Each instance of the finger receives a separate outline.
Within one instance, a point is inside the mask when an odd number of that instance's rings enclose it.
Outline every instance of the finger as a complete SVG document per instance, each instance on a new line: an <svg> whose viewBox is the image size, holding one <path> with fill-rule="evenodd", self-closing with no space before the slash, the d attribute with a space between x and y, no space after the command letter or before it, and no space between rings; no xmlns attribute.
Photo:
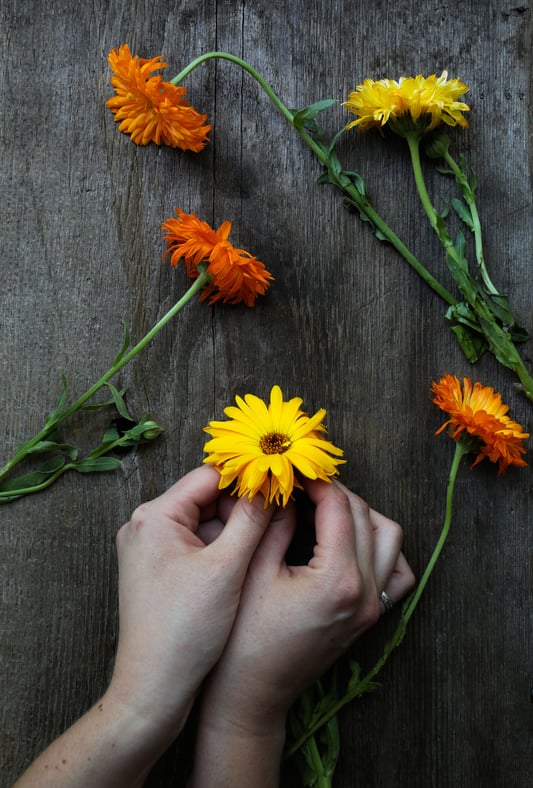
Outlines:
<svg viewBox="0 0 533 788"><path fill-rule="evenodd" d="M386 583L384 590L393 603L399 602L414 586L415 582L415 576L404 555L400 553L394 568Z"/></svg>
<svg viewBox="0 0 533 788"><path fill-rule="evenodd" d="M211 466L203 465L187 474L160 496L152 501L141 506L145 514L156 519L167 519L181 524L193 532L197 529L200 520L212 518L215 514L217 498L220 494L218 487L220 477L217 471Z"/></svg>
<svg viewBox="0 0 533 788"><path fill-rule="evenodd" d="M309 562L309 566L331 568L336 567L340 569L353 565L355 560L355 534L351 509L348 497L340 487L320 480L311 480L303 479L304 490L315 505L315 518L316 544L313 557Z"/></svg>
<svg viewBox="0 0 533 788"><path fill-rule="evenodd" d="M285 556L294 535L296 524L296 510L293 503L289 503L287 507L276 509L266 531L255 552L253 559L253 565L254 569L278 574L281 567L285 565Z"/></svg>
<svg viewBox="0 0 533 788"><path fill-rule="evenodd" d="M397 563L403 540L403 531L399 524L371 509L369 514L374 540L374 571L378 590L383 590Z"/></svg>
<svg viewBox="0 0 533 788"><path fill-rule="evenodd" d="M258 492L251 501L247 498L240 498L233 508L225 526L216 540L209 546L209 550L216 550L220 553L224 553L240 562L242 566L247 567L263 535L273 516L275 509L274 505L265 506L265 498Z"/></svg>

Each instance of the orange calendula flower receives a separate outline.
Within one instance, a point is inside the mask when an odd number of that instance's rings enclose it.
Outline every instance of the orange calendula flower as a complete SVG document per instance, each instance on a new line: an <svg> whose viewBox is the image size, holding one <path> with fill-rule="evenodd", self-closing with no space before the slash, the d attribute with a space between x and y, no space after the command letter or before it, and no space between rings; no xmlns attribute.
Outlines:
<svg viewBox="0 0 533 788"><path fill-rule="evenodd" d="M189 104L185 97L187 92L185 88L164 82L161 75L152 75L154 71L167 67L161 56L148 59L132 56L128 44L122 44L119 49L113 49L107 57L114 73L110 80L117 94L107 101L106 105L113 113L121 131L130 135L133 142L139 145L146 145L151 142L198 152L204 148L211 125L205 125L207 116L199 113Z"/></svg>
<svg viewBox="0 0 533 788"><path fill-rule="evenodd" d="M452 126L458 125L468 128L468 124L462 113L470 109L466 104L457 100L468 90L468 86L458 79L448 80L448 73L444 70L441 76L432 75L426 78L421 75L414 77L402 77L398 80L384 79L376 81L368 78L352 92L342 106L360 117L347 125L347 129L357 126L362 130L375 126L382 127L388 123L395 132L402 134L415 130L425 133L431 131L442 123Z"/></svg>
<svg viewBox="0 0 533 788"><path fill-rule="evenodd" d="M325 429L323 422L326 412L323 408L310 417L301 410L302 399L296 397L284 402L281 389L277 385L272 388L268 405L256 395L248 394L243 398L236 396L237 406L227 407L224 411L230 421L212 421L204 430L213 437L203 446L208 455L203 462L213 464L221 476L219 486L222 490L236 481L236 495L252 499L259 491L264 495L266 507L270 501L287 505L294 487L302 488L295 475L295 471L310 479L321 479L328 482L338 473L337 466L342 462L343 451L324 438Z"/></svg>
<svg viewBox="0 0 533 788"><path fill-rule="evenodd" d="M168 246L164 256L170 255L170 262L174 268L183 257L190 278L195 279L198 275L197 265L202 262L208 262L207 271L211 278L211 283L201 292L200 301L210 297L210 304L219 301L233 304L243 302L248 306L254 306L257 297L265 293L273 277L267 270L264 264L244 250L235 248L228 239L232 222L226 221L216 230L212 229L209 224L201 220L194 214L187 214L176 208L178 218L169 218L162 224Z"/></svg>
<svg viewBox="0 0 533 788"><path fill-rule="evenodd" d="M522 426L508 417L509 407L503 403L500 393L495 393L493 388L484 386L477 382L473 386L470 379L465 377L462 387L458 377L447 374L437 383L433 382L431 389L434 395L433 402L442 410L448 414L449 418L435 434L441 433L448 425L453 439L458 441L468 436L473 439L474 451L478 451L474 466L486 457L494 463L499 462L499 474L503 474L509 465L526 466L527 462L522 458L526 451L522 441L530 436L523 431Z"/></svg>

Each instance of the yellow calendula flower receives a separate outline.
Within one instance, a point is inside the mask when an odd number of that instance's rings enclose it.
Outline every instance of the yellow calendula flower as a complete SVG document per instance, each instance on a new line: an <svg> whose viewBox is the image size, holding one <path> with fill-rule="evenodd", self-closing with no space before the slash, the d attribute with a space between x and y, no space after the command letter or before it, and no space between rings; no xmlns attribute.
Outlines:
<svg viewBox="0 0 533 788"><path fill-rule="evenodd" d="M398 80L384 79L376 81L367 79L348 95L348 99L343 105L346 109L359 117L347 125L347 129L357 126L362 130L372 127L381 128L388 124L396 133L403 135L408 132L418 131L422 133L430 132L442 123L451 126L459 125L468 128L468 123L462 114L470 109L466 104L458 100L470 88L458 79L448 79L448 71L443 71L441 76L432 75L426 78L421 75L414 77L402 77Z"/></svg>
<svg viewBox="0 0 533 788"><path fill-rule="evenodd" d="M302 488L294 472L310 479L320 479L328 482L338 473L337 466L342 463L343 451L324 438L325 428L323 421L327 411L321 409L311 417L301 410L302 399L297 397L284 402L281 388L275 384L271 391L269 405L253 394L246 394L244 398L236 397L237 406L226 407L224 413L229 417L229 421L212 421L204 430L212 437L203 448L208 455L203 462L213 464L220 474L220 490L236 482L235 491L239 497L253 498L259 491L265 497L265 507L272 502L287 504L294 487Z"/></svg>

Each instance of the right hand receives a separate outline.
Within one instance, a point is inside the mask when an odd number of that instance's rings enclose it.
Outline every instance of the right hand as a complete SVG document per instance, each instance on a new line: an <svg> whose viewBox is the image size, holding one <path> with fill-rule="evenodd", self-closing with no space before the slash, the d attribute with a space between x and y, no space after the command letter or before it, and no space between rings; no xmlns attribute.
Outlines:
<svg viewBox="0 0 533 788"><path fill-rule="evenodd" d="M355 639L376 622L380 615L379 594L384 589L394 603L401 599L414 584L414 576L401 551L403 532L399 525L369 508L365 502L337 482L304 481L304 489L315 508L316 544L310 561L304 566L288 566L284 558L296 528L296 514L293 504L275 513L250 563L236 619L224 653L209 678L202 703L201 723L222 730L227 725L257 733L265 733L284 718L289 708L300 693L328 669Z"/></svg>

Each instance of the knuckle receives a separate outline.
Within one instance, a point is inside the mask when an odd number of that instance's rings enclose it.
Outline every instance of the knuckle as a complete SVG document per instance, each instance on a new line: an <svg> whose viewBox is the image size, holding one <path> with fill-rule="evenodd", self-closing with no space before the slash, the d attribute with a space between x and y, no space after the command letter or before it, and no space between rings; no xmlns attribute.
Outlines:
<svg viewBox="0 0 533 788"><path fill-rule="evenodd" d="M357 609L362 599L364 591L362 581L356 572L347 572L340 578L332 578L332 584L335 602L335 607L341 614L352 615Z"/></svg>
<svg viewBox="0 0 533 788"><path fill-rule="evenodd" d="M149 504L143 503L138 506L133 512L130 518L129 525L131 529L135 531L140 529L148 522L149 518L149 513L150 509Z"/></svg>
<svg viewBox="0 0 533 788"><path fill-rule="evenodd" d="M377 593L376 595L372 595L367 599L361 611L360 622L360 626L364 629L369 629L377 623L381 616L381 610Z"/></svg>
<svg viewBox="0 0 533 788"><path fill-rule="evenodd" d="M413 571L410 566L408 566L405 573L405 583L407 591L411 590L415 585L416 581L416 577Z"/></svg>

